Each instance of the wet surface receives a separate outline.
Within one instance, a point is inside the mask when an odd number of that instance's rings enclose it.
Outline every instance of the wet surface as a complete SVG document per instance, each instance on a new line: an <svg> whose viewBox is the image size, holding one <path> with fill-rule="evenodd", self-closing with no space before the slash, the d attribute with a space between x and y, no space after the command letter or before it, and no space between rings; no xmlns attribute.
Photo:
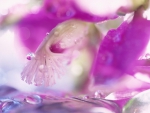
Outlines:
<svg viewBox="0 0 150 113"><path fill-rule="evenodd" d="M47 92L43 93L37 93L39 94L33 93L27 93L21 92L14 88L7 86L1 86L1 90L4 92L1 92L0 99L0 108L2 113L89 113L102 112L102 111L105 113L106 110L109 113L113 113L113 112L117 113L121 113L121 110L116 103L105 99L102 99L100 95L101 95L99 91L96 92L92 95L94 96L89 95L79 96L73 96L67 95L69 96L64 95L64 96L59 94L55 94L56 92L51 94L50 91L48 94Z"/></svg>
<svg viewBox="0 0 150 113"><path fill-rule="evenodd" d="M123 91L113 92L104 97L103 93L99 90L92 93L94 94L80 95L73 96L75 95L66 94L62 92L54 91L41 92L35 93L29 93L21 92L14 88L7 86L1 86L0 89L2 91L0 97L0 113L122 113L123 110L123 113L148 113L142 111L146 108L147 109L150 105L149 94L150 90L133 90Z"/></svg>

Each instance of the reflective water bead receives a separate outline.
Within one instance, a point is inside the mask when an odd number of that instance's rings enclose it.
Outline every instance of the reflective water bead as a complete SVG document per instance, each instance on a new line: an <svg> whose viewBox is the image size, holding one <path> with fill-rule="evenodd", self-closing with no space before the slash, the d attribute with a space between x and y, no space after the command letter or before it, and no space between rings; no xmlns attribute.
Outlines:
<svg viewBox="0 0 150 113"><path fill-rule="evenodd" d="M46 35L49 35L49 32L47 32Z"/></svg>
<svg viewBox="0 0 150 113"><path fill-rule="evenodd" d="M83 98L85 100L91 98L87 95L84 95Z"/></svg>
<svg viewBox="0 0 150 113"><path fill-rule="evenodd" d="M2 104L2 111L3 113L7 113L13 109L20 106L21 104L22 103L17 101L11 100L13 101L7 101Z"/></svg>
<svg viewBox="0 0 150 113"><path fill-rule="evenodd" d="M39 65L39 71L42 72L44 71L44 65Z"/></svg>
<svg viewBox="0 0 150 113"><path fill-rule="evenodd" d="M26 102L32 104L41 104L43 100L39 95L31 95L33 96L28 96L23 100Z"/></svg>
<svg viewBox="0 0 150 113"><path fill-rule="evenodd" d="M34 53L30 53L26 55L28 56L26 58L29 60L33 60L31 59L35 58L35 54Z"/></svg>
<svg viewBox="0 0 150 113"><path fill-rule="evenodd" d="M100 91L98 91L100 90L96 91L94 95L96 99L97 98L102 98L102 95Z"/></svg>

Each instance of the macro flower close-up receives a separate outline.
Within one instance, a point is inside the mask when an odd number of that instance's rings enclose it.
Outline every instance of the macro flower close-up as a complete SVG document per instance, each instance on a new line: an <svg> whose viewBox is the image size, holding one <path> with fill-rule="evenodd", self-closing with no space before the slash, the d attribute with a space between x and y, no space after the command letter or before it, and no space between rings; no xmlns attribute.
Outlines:
<svg viewBox="0 0 150 113"><path fill-rule="evenodd" d="M150 90L150 9L150 4L149 0L31 0L6 0L4 1L0 0L0 50L1 54L0 59L0 112L5 113L150 113L150 102L149 98Z"/></svg>

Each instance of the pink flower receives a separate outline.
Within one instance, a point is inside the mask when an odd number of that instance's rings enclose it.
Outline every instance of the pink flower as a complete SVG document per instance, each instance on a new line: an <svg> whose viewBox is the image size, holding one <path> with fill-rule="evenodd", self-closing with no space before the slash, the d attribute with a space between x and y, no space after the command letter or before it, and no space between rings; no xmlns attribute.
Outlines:
<svg viewBox="0 0 150 113"><path fill-rule="evenodd" d="M32 51L36 49L45 36L47 32L51 31L57 24L72 18L78 19L83 21L96 22L100 22L105 20L117 18L119 14L125 14L131 12L135 10L145 2L132 4L128 1L124 1L120 2L118 0L112 1L114 2L108 0L104 1L100 0L95 0L91 2L89 0L85 1L85 6L82 1L76 0L78 1L72 0L44 0L44 4L40 10L37 14L29 14L18 23L18 27L20 32L21 38L22 43ZM140 10L136 11L133 20L129 23L124 21L121 26L115 30L110 30L105 37L101 44L97 57L94 68L93 76L95 80L95 84L103 83L112 82L117 78L121 76L126 73L133 74L132 70L133 70L136 60L145 47L148 41L148 36L149 36L147 32L149 23L146 19L142 17L143 11L141 14ZM64 53L65 49L61 48L58 49L59 42L58 40L58 44L51 44L51 52L55 51L57 53ZM115 7L109 4L111 3L116 2ZM109 7L110 11L106 9ZM137 32L141 33L137 35ZM69 43L66 44L69 45ZM94 6L93 4L94 1Z"/></svg>

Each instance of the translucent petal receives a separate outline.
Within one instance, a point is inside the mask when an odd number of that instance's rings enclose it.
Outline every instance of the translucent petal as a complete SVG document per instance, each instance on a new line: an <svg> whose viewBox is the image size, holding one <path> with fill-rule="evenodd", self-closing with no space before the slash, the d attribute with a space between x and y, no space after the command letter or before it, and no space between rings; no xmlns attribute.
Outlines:
<svg viewBox="0 0 150 113"><path fill-rule="evenodd" d="M56 77L60 78L61 76L66 75L66 72L67 66L72 59L73 55L73 51L80 48L81 42L84 43L85 36L87 33L89 25L89 23L86 23L82 21L73 19L74 20L69 20L62 23L56 26L47 36L39 46L36 51L35 53L35 57L28 62L27 66L26 66L21 74L23 80L27 82L29 84L34 84L37 86L43 85L47 86L55 84L55 81ZM65 51L60 51L63 50Z"/></svg>

